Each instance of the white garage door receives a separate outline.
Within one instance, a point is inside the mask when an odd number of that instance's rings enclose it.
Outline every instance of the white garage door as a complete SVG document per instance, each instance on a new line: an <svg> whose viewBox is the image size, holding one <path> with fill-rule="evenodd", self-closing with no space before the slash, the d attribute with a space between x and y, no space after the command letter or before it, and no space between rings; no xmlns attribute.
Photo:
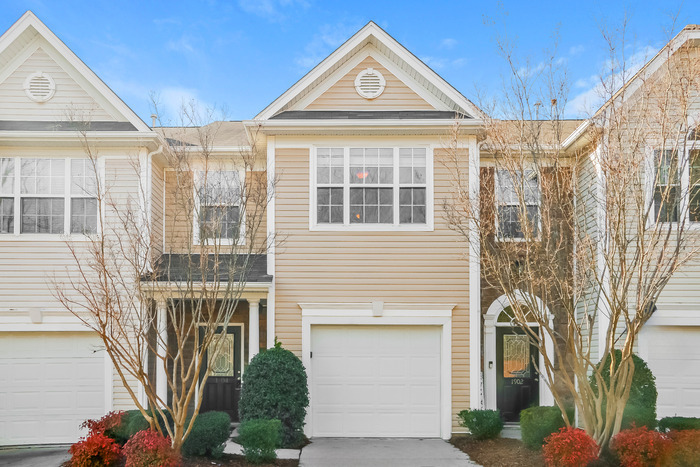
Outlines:
<svg viewBox="0 0 700 467"><path fill-rule="evenodd" d="M441 329L436 326L359 326L313 326L311 332L312 401L311 406L313 436L326 437L440 437L440 366Z"/></svg>
<svg viewBox="0 0 700 467"><path fill-rule="evenodd" d="M0 333L0 445L71 443L79 438L79 426L85 419L99 417L105 413L105 384L104 351L93 352L99 347L99 339L88 333L48 332Z"/></svg>
<svg viewBox="0 0 700 467"><path fill-rule="evenodd" d="M659 418L675 415L693 417L700 417L700 344L700 327L648 326L644 331L642 345L647 346L648 357L647 362L656 379L658 393L657 414Z"/></svg>

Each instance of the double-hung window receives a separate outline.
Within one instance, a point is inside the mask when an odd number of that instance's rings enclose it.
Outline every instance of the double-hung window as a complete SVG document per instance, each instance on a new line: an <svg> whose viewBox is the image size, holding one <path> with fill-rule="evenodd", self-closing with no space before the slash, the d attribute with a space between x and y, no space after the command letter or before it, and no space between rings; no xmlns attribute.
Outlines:
<svg viewBox="0 0 700 467"><path fill-rule="evenodd" d="M240 238L241 232L241 179L238 171L228 170L203 172L199 173L199 215L198 219L199 225L199 240L225 240L232 241Z"/></svg>
<svg viewBox="0 0 700 467"><path fill-rule="evenodd" d="M362 230L403 229L414 230L429 229L431 225L429 195L429 153L426 147L409 148L387 147L349 147L335 148L315 148L314 158L315 175L313 221L312 225L318 228L338 226Z"/></svg>
<svg viewBox="0 0 700 467"><path fill-rule="evenodd" d="M693 222L700 222L700 132L696 128L689 133L687 140L676 149L660 149L654 151L653 196L654 219L659 222L678 222L682 220Z"/></svg>
<svg viewBox="0 0 700 467"><path fill-rule="evenodd" d="M97 181L94 161L83 158L77 159L55 158L0 158L0 234L88 234L95 233L97 228L97 202L96 189Z"/></svg>
<svg viewBox="0 0 700 467"><path fill-rule="evenodd" d="M495 178L497 211L496 217L498 237L502 239L525 239L525 232L522 223L526 219L534 237L538 237L540 209L540 199L539 176L536 170L511 171L502 169L497 169Z"/></svg>

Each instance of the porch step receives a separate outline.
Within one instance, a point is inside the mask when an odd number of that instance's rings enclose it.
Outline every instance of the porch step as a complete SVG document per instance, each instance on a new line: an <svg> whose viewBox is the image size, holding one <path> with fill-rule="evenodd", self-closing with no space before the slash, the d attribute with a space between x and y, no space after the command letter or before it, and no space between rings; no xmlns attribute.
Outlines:
<svg viewBox="0 0 700 467"><path fill-rule="evenodd" d="M521 429L519 423L506 423L501 433L501 438L508 438L522 440L521 433Z"/></svg>
<svg viewBox="0 0 700 467"><path fill-rule="evenodd" d="M277 459L294 459L298 460L301 453L301 449L276 449ZM242 446L238 444L231 440L228 440L226 444L224 451L225 454L243 455L243 450Z"/></svg>

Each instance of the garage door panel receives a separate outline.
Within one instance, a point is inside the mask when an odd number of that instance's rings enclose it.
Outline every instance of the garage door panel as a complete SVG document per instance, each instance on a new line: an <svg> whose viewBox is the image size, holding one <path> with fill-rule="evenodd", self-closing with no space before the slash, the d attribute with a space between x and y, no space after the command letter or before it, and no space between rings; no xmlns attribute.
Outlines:
<svg viewBox="0 0 700 467"><path fill-rule="evenodd" d="M352 436L436 437L440 435L440 357L441 329L435 326L312 326L312 333L311 424L314 436Z"/></svg>
<svg viewBox="0 0 700 467"><path fill-rule="evenodd" d="M0 333L0 367L4 376L0 378L0 445L67 443L75 442L84 432L78 427L86 418L97 418L105 413L105 392L104 352L95 352L100 340L88 333L47 332Z"/></svg>

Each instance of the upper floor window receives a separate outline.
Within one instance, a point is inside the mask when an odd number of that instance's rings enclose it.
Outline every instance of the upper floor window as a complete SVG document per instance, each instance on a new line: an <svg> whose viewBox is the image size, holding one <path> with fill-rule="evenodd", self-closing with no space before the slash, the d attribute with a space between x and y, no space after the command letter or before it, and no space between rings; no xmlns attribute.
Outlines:
<svg viewBox="0 0 700 467"><path fill-rule="evenodd" d="M402 229L425 230L431 228L430 179L429 151L426 147L410 148L380 147L349 147L345 148L316 148L314 156L315 179L314 202L315 227L346 226L353 229L368 230Z"/></svg>
<svg viewBox="0 0 700 467"><path fill-rule="evenodd" d="M213 239L234 240L240 237L241 217L241 178L238 171L223 170L219 171L200 172L199 177L199 194L198 199L199 203L198 230L200 240Z"/></svg>
<svg viewBox="0 0 700 467"><path fill-rule="evenodd" d="M677 149L654 150L654 170L653 203L655 219L660 222L679 222L681 215L685 216L685 220L692 222L700 222L700 132L697 127L689 132L687 142Z"/></svg>
<svg viewBox="0 0 700 467"><path fill-rule="evenodd" d="M0 233L29 234L62 234L68 232L76 234L87 234L97 232L97 219L96 174L94 161L87 159L41 158L0 158Z"/></svg>
<svg viewBox="0 0 700 467"><path fill-rule="evenodd" d="M522 222L526 219L529 224L533 236L537 237L539 228L540 200L539 175L536 170L513 171L498 169L495 174L496 194L496 217L498 237L502 239L525 239L525 231Z"/></svg>

